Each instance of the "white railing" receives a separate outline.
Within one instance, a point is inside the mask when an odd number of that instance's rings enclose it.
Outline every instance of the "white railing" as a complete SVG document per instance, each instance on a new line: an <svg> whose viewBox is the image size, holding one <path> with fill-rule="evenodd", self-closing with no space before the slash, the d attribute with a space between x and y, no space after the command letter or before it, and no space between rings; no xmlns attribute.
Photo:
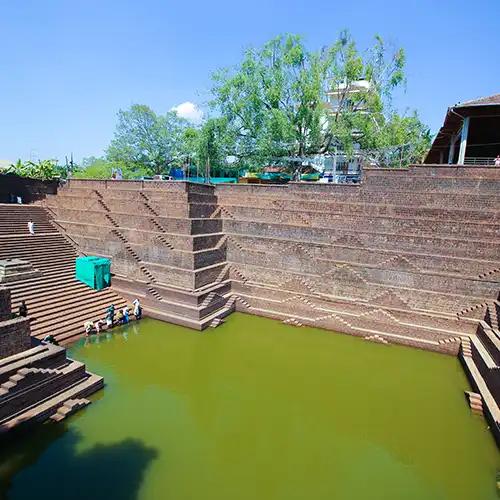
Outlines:
<svg viewBox="0 0 500 500"><path fill-rule="evenodd" d="M487 157L469 157L464 159L464 165L495 165L495 158Z"/></svg>

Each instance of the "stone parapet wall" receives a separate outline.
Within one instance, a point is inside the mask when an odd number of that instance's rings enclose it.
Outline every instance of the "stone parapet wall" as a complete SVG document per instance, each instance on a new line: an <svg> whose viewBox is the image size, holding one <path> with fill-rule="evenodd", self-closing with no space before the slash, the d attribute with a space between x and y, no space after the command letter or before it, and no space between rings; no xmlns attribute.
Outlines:
<svg viewBox="0 0 500 500"><path fill-rule="evenodd" d="M11 309L11 304L10 291L6 288L0 288L0 359L13 355L30 348L31 344L30 331L30 323L29 318L21 317L13 317Z"/></svg>
<svg viewBox="0 0 500 500"><path fill-rule="evenodd" d="M427 176L452 177L483 178L500 179L500 167L488 165L480 166L446 165L448 164L422 164L409 166L407 169L393 169L365 168L364 171L366 176L384 175L388 172L399 171L402 175L421 176Z"/></svg>
<svg viewBox="0 0 500 500"><path fill-rule="evenodd" d="M31 344L29 318L21 317L11 319L0 322L0 359L6 357L13 355L30 348Z"/></svg>
<svg viewBox="0 0 500 500"><path fill-rule="evenodd" d="M5 319L10 319L11 315L11 298L9 289L4 287L0 287L0 321L7 320Z"/></svg>

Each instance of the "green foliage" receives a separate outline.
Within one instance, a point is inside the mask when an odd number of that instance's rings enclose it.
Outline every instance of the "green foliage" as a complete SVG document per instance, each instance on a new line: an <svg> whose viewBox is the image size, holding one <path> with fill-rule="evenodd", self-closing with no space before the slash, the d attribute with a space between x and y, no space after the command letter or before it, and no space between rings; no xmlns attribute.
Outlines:
<svg viewBox="0 0 500 500"><path fill-rule="evenodd" d="M224 164L231 148L233 143L227 129L227 120L223 117L217 118L209 118L203 125L199 131L197 141L197 160L200 166L213 165L219 165Z"/></svg>
<svg viewBox="0 0 500 500"><path fill-rule="evenodd" d="M15 164L11 164L6 173L12 173L24 177L35 178L33 179L49 180L60 177L63 172L63 169L57 165L57 161L49 159L47 160L39 160L36 162L30 161L22 162L19 158Z"/></svg>
<svg viewBox="0 0 500 500"><path fill-rule="evenodd" d="M219 70L213 76L211 107L225 120L225 132L212 137L217 142L217 136L230 137L234 143L228 148L222 148L226 153L237 157L241 166L253 168L258 164L319 154L339 149L352 155L357 144L364 148L384 148L398 146L398 140L410 141L412 154L403 158L416 158L428 142L429 132L416 115L410 118L400 117L391 108L391 97L394 90L405 84L405 55L403 50L388 51L381 37L376 36L373 47L363 53L359 52L353 39L347 32L342 32L336 42L318 52L309 52L299 36L285 35L273 39L260 48L247 50L237 68ZM388 155L375 155L384 162ZM328 103L327 94L333 97L333 102Z"/></svg>
<svg viewBox="0 0 500 500"><path fill-rule="evenodd" d="M108 161L119 163L122 167L134 172L146 170L149 175L166 173L173 162L178 161L182 158L184 133L188 125L187 121L172 111L163 115L158 115L147 106L135 104L127 111L120 110L118 114L118 122L114 137L106 153Z"/></svg>
<svg viewBox="0 0 500 500"><path fill-rule="evenodd" d="M365 136L362 141L367 161L376 165L381 165L387 167L396 167L401 168L413 163L421 163L425 155L429 149L432 141L432 137L429 129L421 122L416 114L409 116L401 116L395 113L382 122L378 128L371 134Z"/></svg>
<svg viewBox="0 0 500 500"><path fill-rule="evenodd" d="M280 156L301 155L319 149L321 141L321 118L323 114L321 88L325 75L324 67L319 56L306 51L299 36L291 35L277 37L266 44L259 50L246 50L242 63L234 71L222 70L213 75L213 100L211 104L226 121L227 125L235 139L233 154L248 164L254 161L265 161L269 158Z"/></svg>
<svg viewBox="0 0 500 500"><path fill-rule="evenodd" d="M300 170L303 158L341 150L351 157L360 148L369 163L384 166L402 166L421 160L431 140L429 131L415 114L408 116L398 114L392 108L391 98L395 90L405 85L405 52L400 48L390 51L380 36L375 36L372 47L360 53L350 34L344 30L335 42L319 51L308 51L299 35L277 36L259 48L246 50L241 61L236 67L215 72L212 77L212 98L209 104L214 114L199 127L192 126L173 111L160 116L147 106L137 104L126 110L120 110L115 134L104 158L92 159L76 177L110 178L112 168L121 168L125 178L168 173L173 166L182 166L189 171L203 172L209 165L212 173L242 170L257 171L270 162Z"/></svg>
<svg viewBox="0 0 500 500"><path fill-rule="evenodd" d="M200 133L199 129L192 127L187 127L183 132L181 142L179 161L178 163L188 166L195 162L197 158L198 145L200 138Z"/></svg>
<svg viewBox="0 0 500 500"><path fill-rule="evenodd" d="M79 170L73 174L73 178L102 179L110 179L114 169L122 169L122 174L124 179L132 179L147 175L147 170L143 167L136 167L132 168L124 166L117 162L108 161L106 158L87 157L82 160L82 164Z"/></svg>

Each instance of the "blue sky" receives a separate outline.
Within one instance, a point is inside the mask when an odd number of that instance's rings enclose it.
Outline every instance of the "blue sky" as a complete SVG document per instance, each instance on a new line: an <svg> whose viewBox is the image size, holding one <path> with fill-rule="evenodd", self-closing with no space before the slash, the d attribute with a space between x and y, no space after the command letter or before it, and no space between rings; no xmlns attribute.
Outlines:
<svg viewBox="0 0 500 500"><path fill-rule="evenodd" d="M86 156L102 154L113 134L117 111L134 103L149 104L156 112L164 112L187 100L202 105L207 99L211 72L216 68L237 63L244 47L261 44L277 34L289 32L303 35L309 47L315 49L332 42L342 28L349 29L361 48L367 47L376 32L396 46L406 48L408 88L397 96L396 103L400 109L416 109L434 132L439 128L447 106L459 101L500 92L500 0L418 0L395 1L359 0L350 2L333 0L284 1L256 0L249 2L228 1L92 0L0 0L0 159L60 158L73 151L76 161Z"/></svg>

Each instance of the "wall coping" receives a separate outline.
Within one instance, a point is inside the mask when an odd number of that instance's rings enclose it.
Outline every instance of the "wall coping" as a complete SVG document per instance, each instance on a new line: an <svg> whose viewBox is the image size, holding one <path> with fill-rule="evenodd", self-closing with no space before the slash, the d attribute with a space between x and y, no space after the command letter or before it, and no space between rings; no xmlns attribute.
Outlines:
<svg viewBox="0 0 500 500"><path fill-rule="evenodd" d="M21 316L17 316L10 319L5 320L0 322L0 335L4 334L5 330L4 329L13 325L18 324L24 323L28 323L30 322L30 318L28 315L27 317Z"/></svg>

